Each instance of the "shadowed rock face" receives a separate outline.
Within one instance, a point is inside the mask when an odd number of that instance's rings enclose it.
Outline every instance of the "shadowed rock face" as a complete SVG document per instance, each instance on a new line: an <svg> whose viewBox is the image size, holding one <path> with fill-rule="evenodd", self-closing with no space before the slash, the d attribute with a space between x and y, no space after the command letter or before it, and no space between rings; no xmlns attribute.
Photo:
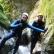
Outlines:
<svg viewBox="0 0 54 54"><path fill-rule="evenodd" d="M31 29L29 28L25 28L22 33L21 42L23 45L28 45L31 41Z"/></svg>
<svg viewBox="0 0 54 54"><path fill-rule="evenodd" d="M38 0L13 0L17 9L20 11L18 12L26 12L24 11L29 12L34 8L34 6Z"/></svg>
<svg viewBox="0 0 54 54"><path fill-rule="evenodd" d="M22 41L16 54L19 54L17 53L22 54L30 54L31 47L30 38L31 38L30 34L29 29L27 29L23 31L22 34ZM13 50L11 49L13 49L15 40L11 38L11 39L8 40L5 44L4 49L3 47L0 53L1 54L12 54ZM27 32L27 30L28 30L28 31ZM7 31L7 33L8 33L8 32ZM28 33L29 33L29 34L28 35ZM3 35L4 35L4 34L3 33Z"/></svg>
<svg viewBox="0 0 54 54"><path fill-rule="evenodd" d="M18 53L21 54L31 54L30 50L31 52L31 42L30 38L31 40L31 35L30 30L31 29L27 28L23 30L22 35L22 40L21 38L22 41L20 47L19 45ZM16 52L16 54L17 54L17 53Z"/></svg>

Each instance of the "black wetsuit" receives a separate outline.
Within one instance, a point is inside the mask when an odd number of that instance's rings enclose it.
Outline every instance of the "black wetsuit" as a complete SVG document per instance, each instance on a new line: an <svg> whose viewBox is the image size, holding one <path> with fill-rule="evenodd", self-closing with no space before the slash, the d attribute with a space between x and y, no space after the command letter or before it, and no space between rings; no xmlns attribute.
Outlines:
<svg viewBox="0 0 54 54"><path fill-rule="evenodd" d="M42 32L35 32L33 29L32 31L31 42L31 54L33 50L37 41L41 39L40 33ZM33 26L41 29L44 30L45 26L44 27L45 23L43 22L39 23L34 21L32 25Z"/></svg>
<svg viewBox="0 0 54 54"><path fill-rule="evenodd" d="M16 44L15 45L13 54L15 54L19 46L21 39L22 30L26 28L27 26L27 22L25 22L22 20L18 20L14 21L10 26L10 30L11 28L12 32L9 32L7 36L8 37L5 37L2 41L0 45L0 49L1 49L7 40L13 37L17 37Z"/></svg>

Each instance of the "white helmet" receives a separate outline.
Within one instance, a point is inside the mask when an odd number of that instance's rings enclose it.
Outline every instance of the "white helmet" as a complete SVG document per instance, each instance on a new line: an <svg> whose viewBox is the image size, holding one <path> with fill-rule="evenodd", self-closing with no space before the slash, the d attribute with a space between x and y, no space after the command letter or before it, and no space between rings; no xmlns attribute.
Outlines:
<svg viewBox="0 0 54 54"><path fill-rule="evenodd" d="M28 13L24 12L23 14L27 16L28 16Z"/></svg>

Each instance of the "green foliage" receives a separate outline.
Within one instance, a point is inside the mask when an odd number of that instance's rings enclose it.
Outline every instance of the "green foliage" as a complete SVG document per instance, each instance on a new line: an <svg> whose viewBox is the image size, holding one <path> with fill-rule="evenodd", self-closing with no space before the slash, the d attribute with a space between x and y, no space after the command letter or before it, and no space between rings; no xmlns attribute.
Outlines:
<svg viewBox="0 0 54 54"><path fill-rule="evenodd" d="M0 26L2 26L4 28L8 28L10 23L10 21L9 21L7 16L0 10Z"/></svg>
<svg viewBox="0 0 54 54"><path fill-rule="evenodd" d="M40 0L40 4L39 8L41 12L46 18L47 24L49 24L54 23L54 0Z"/></svg>
<svg viewBox="0 0 54 54"><path fill-rule="evenodd" d="M53 50L54 46L54 0L40 0L39 9L40 13L41 13L45 16L46 20L46 25L50 26L52 24L53 25L52 28L52 33L50 29L49 34L49 36L51 32L52 36L49 41L48 44L48 46L49 44L53 51L54 49Z"/></svg>
<svg viewBox="0 0 54 54"><path fill-rule="evenodd" d="M10 14L12 11L12 6L9 0L0 0L0 4L1 4L4 10L4 12L7 16L10 15L8 16L12 15Z"/></svg>
<svg viewBox="0 0 54 54"><path fill-rule="evenodd" d="M4 12L7 12L5 13L10 12L11 12L12 6L10 2L8 1L10 0L1 0L0 3L3 7L4 8Z"/></svg>
<svg viewBox="0 0 54 54"><path fill-rule="evenodd" d="M12 15L13 14L15 13L12 13L12 12L17 9L14 9L14 2L13 5L11 0L0 0L0 26L5 27L3 28L8 28L8 27L10 23L14 18L14 16L13 18L11 17ZM14 14L16 15L16 13ZM16 11L16 12L17 12L18 11Z"/></svg>
<svg viewBox="0 0 54 54"><path fill-rule="evenodd" d="M7 16L5 12L7 12L7 10L5 10L5 6L4 1L6 0L0 0L0 26L1 26L6 29L9 27L10 21Z"/></svg>

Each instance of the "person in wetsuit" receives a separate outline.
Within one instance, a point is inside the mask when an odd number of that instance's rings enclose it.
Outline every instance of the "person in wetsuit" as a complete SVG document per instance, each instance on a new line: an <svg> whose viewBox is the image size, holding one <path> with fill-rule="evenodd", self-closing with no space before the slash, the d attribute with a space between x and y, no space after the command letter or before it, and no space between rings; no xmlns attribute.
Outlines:
<svg viewBox="0 0 54 54"><path fill-rule="evenodd" d="M19 46L21 39L21 34L23 29L27 27L27 23L28 15L27 13L23 13L21 19L19 20L15 20L10 26L10 30L11 28L12 32L9 32L6 38L5 36L4 38L1 42L0 46L0 50L4 45L7 40L13 37L17 37L16 44L15 45L13 54L15 54ZM17 34L17 35L16 36L16 34Z"/></svg>
<svg viewBox="0 0 54 54"><path fill-rule="evenodd" d="M38 42L37 41L41 39L41 35L40 37L41 32L37 32L36 30L36 33L33 29L32 31L31 42L31 54L34 48L36 46L34 45ZM39 15L35 18L38 19L34 21L32 25L33 26L46 31L45 28L45 22L42 21L43 17L43 15Z"/></svg>

